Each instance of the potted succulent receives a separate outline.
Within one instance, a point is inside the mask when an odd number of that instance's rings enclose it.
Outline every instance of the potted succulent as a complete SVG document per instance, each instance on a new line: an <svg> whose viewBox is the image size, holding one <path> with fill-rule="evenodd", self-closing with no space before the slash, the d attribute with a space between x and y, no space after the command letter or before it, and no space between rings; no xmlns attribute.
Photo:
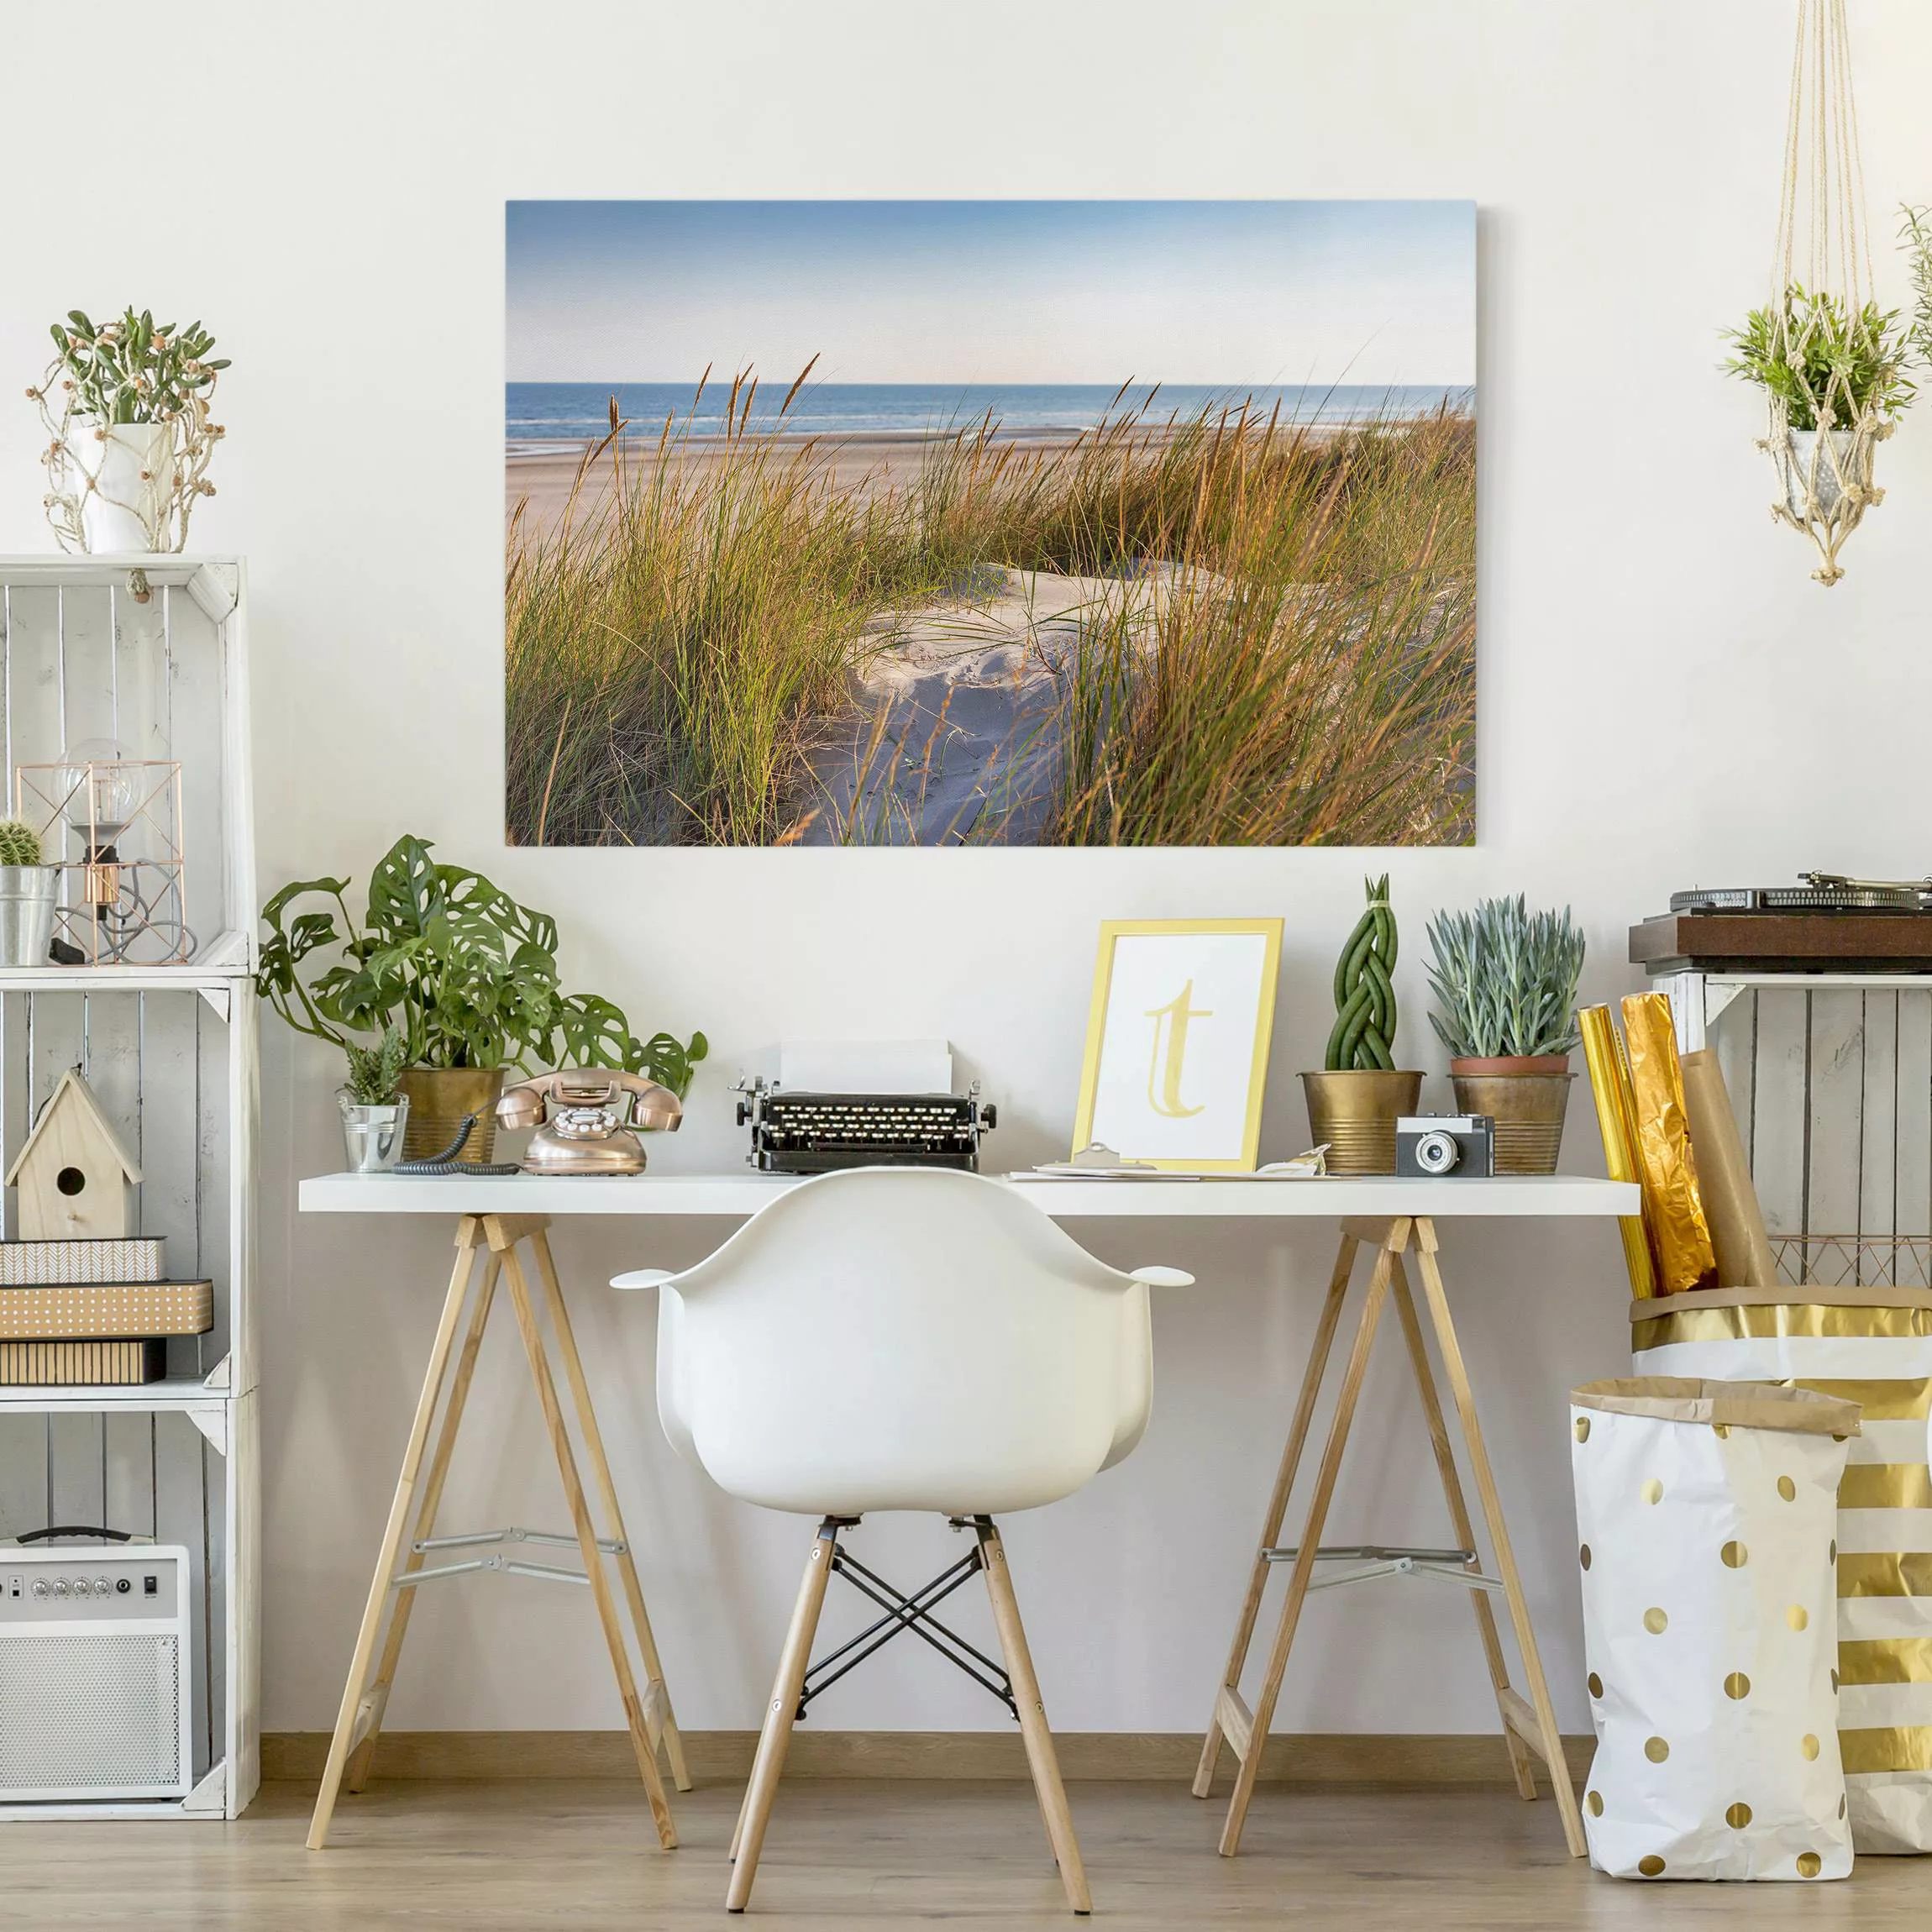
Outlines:
<svg viewBox="0 0 1932 1932"><path fill-rule="evenodd" d="M344 1042L348 1077L338 1094L344 1131L347 1172L385 1173L391 1171L402 1153L410 1100L399 1089L408 1045L401 1027L391 1025L374 1046Z"/></svg>
<svg viewBox="0 0 1932 1932"><path fill-rule="evenodd" d="M1398 953L1398 931L1389 901L1389 877L1364 881L1368 907L1350 936L1338 961L1334 980L1336 1016L1328 1042L1324 1071L1302 1074L1313 1141L1327 1147L1327 1171L1340 1175L1393 1173L1394 1168L1396 1120L1417 1110L1422 1074L1397 1069L1393 1052L1399 1016L1391 978Z"/></svg>
<svg viewBox="0 0 1932 1932"><path fill-rule="evenodd" d="M406 835L377 863L368 884L365 915L360 925L348 912L345 879L296 880L267 900L257 984L261 995L297 1030L344 1047L350 1034L399 1029L406 1043L398 1086L411 1103L403 1142L407 1159L441 1153L468 1116L476 1116L459 1152L464 1160L488 1160L494 1140L493 1107L509 1067L531 1072L565 1066L603 1066L644 1074L683 1098L708 1045L701 1032L682 1043L667 1032L639 1040L617 1005L595 995L561 993L556 962L557 928L549 916L523 906L476 872L433 860L429 843ZM336 955L325 969L307 978L301 969L323 952ZM307 898L323 904L291 911Z"/></svg>
<svg viewBox="0 0 1932 1932"><path fill-rule="evenodd" d="M40 835L30 823L18 818L0 820L0 965L9 967L44 966L49 963L60 869L45 864Z"/></svg>
<svg viewBox="0 0 1932 1932"><path fill-rule="evenodd" d="M1495 1121L1495 1163L1498 1173L1549 1173L1556 1170L1572 1079L1568 1058L1581 1037L1574 1015L1586 942L1568 911L1529 912L1521 895L1483 900L1471 911L1439 914L1427 929L1434 957L1427 974L1436 1003L1431 1023L1451 1053L1450 1070L1459 1111L1489 1116Z"/></svg>
<svg viewBox="0 0 1932 1932"><path fill-rule="evenodd" d="M56 357L29 398L38 404L50 438L41 457L50 480L45 508L63 547L89 552L155 552L183 549L194 502L215 490L204 476L213 447L225 432L208 415L217 378L228 360L209 356L213 339L198 321L180 329L129 307L119 319L97 325L79 309L50 328Z"/></svg>

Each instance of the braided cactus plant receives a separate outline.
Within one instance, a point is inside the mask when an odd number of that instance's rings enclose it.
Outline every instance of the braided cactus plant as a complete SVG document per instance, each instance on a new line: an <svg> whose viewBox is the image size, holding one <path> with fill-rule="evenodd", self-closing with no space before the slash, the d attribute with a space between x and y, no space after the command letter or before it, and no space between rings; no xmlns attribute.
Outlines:
<svg viewBox="0 0 1932 1932"><path fill-rule="evenodd" d="M45 863L40 836L30 824L20 818L0 820L0 867L10 868L38 867Z"/></svg>
<svg viewBox="0 0 1932 1932"><path fill-rule="evenodd" d="M1399 1016L1391 979L1398 953L1397 926L1389 903L1389 879L1386 874L1364 882L1368 906L1347 941L1337 964L1333 984L1337 1016L1327 1044L1325 1066L1328 1071L1395 1069L1393 1049Z"/></svg>

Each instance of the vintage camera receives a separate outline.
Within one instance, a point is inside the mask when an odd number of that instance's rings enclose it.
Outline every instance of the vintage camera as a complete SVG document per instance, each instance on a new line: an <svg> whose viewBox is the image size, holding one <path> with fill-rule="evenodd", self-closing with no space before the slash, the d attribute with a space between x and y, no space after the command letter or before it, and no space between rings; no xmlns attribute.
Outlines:
<svg viewBox="0 0 1932 1932"><path fill-rule="evenodd" d="M1494 1126L1488 1116L1425 1115L1398 1118L1396 1127L1395 1174L1410 1178L1490 1177L1494 1172Z"/></svg>

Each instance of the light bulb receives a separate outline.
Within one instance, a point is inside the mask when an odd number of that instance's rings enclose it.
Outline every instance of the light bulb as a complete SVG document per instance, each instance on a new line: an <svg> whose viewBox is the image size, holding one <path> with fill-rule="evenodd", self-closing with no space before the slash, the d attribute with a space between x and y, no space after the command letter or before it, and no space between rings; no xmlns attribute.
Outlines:
<svg viewBox="0 0 1932 1932"><path fill-rule="evenodd" d="M112 846L139 807L143 774L123 745L109 737L82 740L66 748L54 776L61 800L60 812L69 827L84 839L101 847Z"/></svg>

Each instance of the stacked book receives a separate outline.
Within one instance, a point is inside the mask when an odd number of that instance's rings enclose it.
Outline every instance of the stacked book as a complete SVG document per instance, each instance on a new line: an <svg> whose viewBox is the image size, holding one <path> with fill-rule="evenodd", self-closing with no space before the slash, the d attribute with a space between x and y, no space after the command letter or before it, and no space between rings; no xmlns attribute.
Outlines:
<svg viewBox="0 0 1932 1932"><path fill-rule="evenodd" d="M161 1379L166 1373L166 1336L206 1333L213 1325L213 1282L166 1280L163 1236L0 1242L0 1386L136 1385Z"/></svg>

